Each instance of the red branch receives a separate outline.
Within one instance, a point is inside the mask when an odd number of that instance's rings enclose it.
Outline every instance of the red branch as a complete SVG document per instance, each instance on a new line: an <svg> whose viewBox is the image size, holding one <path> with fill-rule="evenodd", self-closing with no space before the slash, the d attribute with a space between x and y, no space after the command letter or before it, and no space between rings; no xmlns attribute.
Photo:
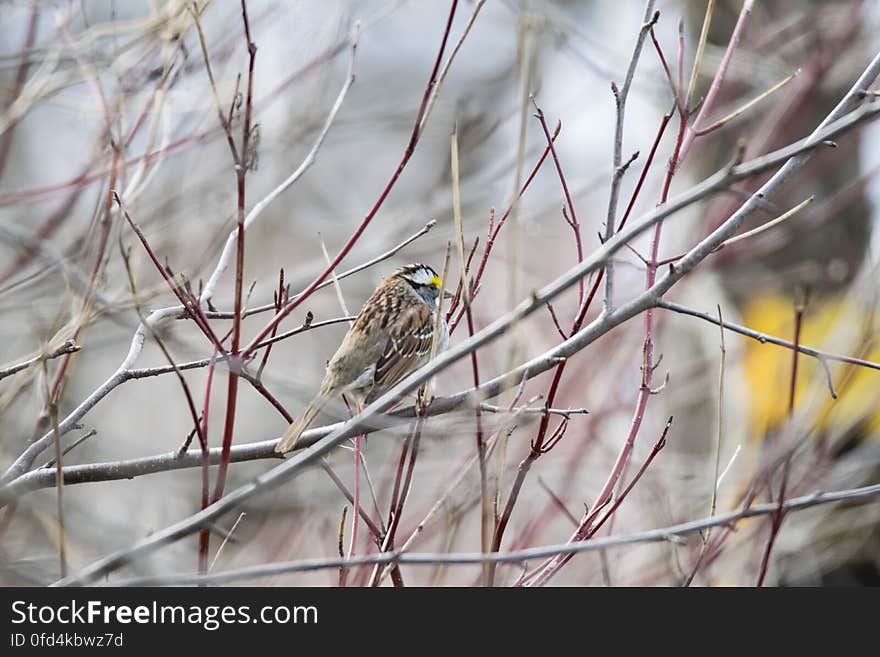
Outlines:
<svg viewBox="0 0 880 657"><path fill-rule="evenodd" d="M570 538L569 542L585 540L595 532L593 523L599 512L610 501L612 492L631 458L635 441L643 421L649 399L656 391L652 389L653 374L658 364L654 360L654 338L655 326L653 308L645 310L645 339L643 347L642 379L629 431L610 473L597 498L578 529ZM659 206L667 202L672 180L682 161L682 145L687 128L687 114L684 108L676 101L679 119L679 128L673 152L670 158L664 180ZM572 558L573 554L553 556L521 579L531 585L543 585ZM658 222L654 228L651 244L651 255L647 265L645 289L650 289L656 281L663 222ZM660 56L665 63L659 44L655 39L655 45ZM664 119L661 132L668 119ZM679 48L684 42L680 41Z"/></svg>
<svg viewBox="0 0 880 657"><path fill-rule="evenodd" d="M224 431L221 446L221 456L216 478L212 502L219 500L222 496L225 485L234 433L240 361L239 356L243 294L245 235L246 175L250 164L251 150L251 136L253 79L256 48L251 36L246 0L241 0L242 17L249 58L245 113L240 150L236 151L228 125L226 127L234 162L237 185L237 224L234 308L230 367L228 377L226 409Z"/></svg>
<svg viewBox="0 0 880 657"><path fill-rule="evenodd" d="M547 147L550 149L561 184L570 217L566 216L564 217L571 227L574 234L577 253L577 262L580 264L583 260L583 250L579 224L570 192L550 133L542 110L536 104L536 117L538 118L547 141ZM582 277L578 282L578 287L579 293L578 300L579 304L583 303L584 295L584 281ZM558 133L559 128L555 131ZM557 125L561 126L561 122ZM565 216L565 208L563 212Z"/></svg>
<svg viewBox="0 0 880 657"><path fill-rule="evenodd" d="M532 442L530 451L520 463L506 503L496 525L492 548L493 552L500 550L504 533L511 517L527 475L533 464L546 450L545 440L549 425L549 414L545 414L541 419L536 437ZM617 228L619 232L626 223L641 191L648 172L653 162L660 142L672 115L671 111L663 118L626 210ZM574 321L569 336L579 332L603 279L604 270L600 270L588 294L581 304L578 314ZM546 403L549 408L555 401L567 362L563 361L555 368L553 377L546 396Z"/></svg>
<svg viewBox="0 0 880 657"><path fill-rule="evenodd" d="M437 76L450 31L457 6L459 0L453 0L439 50L427 85L424 92L422 100L407 147L400 162L375 203L346 243L320 275L300 294L286 305L258 334L242 351L242 358L247 358L270 333L274 327L312 294L315 290L331 273L350 251L378 212L408 163L421 136L420 127L421 120L424 115L430 95L437 81Z"/></svg>
<svg viewBox="0 0 880 657"><path fill-rule="evenodd" d="M475 299L480 289L480 283L492 249L500 231L515 206L528 188L551 151L548 145L524 182L515 198L511 201L504 213L496 223L494 219L494 211L490 213L490 219L487 238L476 274L470 287L471 300ZM449 328L449 332L451 336L464 315L464 309L461 309ZM551 140L555 141L562 126L558 123Z"/></svg>

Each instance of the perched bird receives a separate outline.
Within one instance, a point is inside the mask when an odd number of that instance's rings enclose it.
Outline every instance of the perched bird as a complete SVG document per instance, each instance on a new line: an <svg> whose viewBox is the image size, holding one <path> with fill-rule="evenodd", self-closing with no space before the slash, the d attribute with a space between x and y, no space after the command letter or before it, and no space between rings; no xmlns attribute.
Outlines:
<svg viewBox="0 0 880 657"><path fill-rule="evenodd" d="M431 267L423 264L412 264L400 268L383 280L365 304L329 363L319 392L285 433L276 447L276 452L285 453L293 450L300 436L327 404L340 395L347 395L359 405L369 404L409 374L424 365L431 356L436 313L443 288L441 279ZM444 349L448 340L448 328L441 317L436 353Z"/></svg>

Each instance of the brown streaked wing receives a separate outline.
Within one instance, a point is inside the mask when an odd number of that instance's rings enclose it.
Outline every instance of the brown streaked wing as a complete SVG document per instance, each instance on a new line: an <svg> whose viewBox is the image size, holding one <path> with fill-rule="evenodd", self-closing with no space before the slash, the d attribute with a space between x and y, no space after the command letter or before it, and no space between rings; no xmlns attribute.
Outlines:
<svg viewBox="0 0 880 657"><path fill-rule="evenodd" d="M403 321L391 330L384 352L378 361L375 374L375 394L389 389L416 368L430 352L433 335L434 314L427 305L419 304L409 311Z"/></svg>

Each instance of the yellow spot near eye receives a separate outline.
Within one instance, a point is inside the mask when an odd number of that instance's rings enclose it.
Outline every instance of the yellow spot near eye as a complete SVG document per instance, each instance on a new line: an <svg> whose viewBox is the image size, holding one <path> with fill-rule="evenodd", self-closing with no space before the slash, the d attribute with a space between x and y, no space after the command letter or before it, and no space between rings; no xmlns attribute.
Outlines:
<svg viewBox="0 0 880 657"><path fill-rule="evenodd" d="M440 278L440 277L435 275L435 276L431 278L429 284L437 287L441 287L442 286L442 282Z"/></svg>

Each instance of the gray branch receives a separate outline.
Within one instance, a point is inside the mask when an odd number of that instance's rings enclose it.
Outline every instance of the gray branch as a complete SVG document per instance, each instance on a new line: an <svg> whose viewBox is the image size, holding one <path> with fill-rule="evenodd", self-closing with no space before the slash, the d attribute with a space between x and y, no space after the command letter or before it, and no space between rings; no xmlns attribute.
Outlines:
<svg viewBox="0 0 880 657"><path fill-rule="evenodd" d="M143 348L146 332L152 331L156 324L176 315L180 307L170 307L154 311L138 328L133 338L128 354L116 372L59 423L58 432L61 436L78 427L78 423L88 412L111 392L126 382L174 372L175 368L171 365L146 368L131 368ZM9 468L0 480L0 483L8 485L29 474L27 470L32 462L54 441L54 432L49 432L29 446ZM351 320L351 317L343 317L306 324L268 339L259 345L261 347L293 336L306 331ZM210 357L177 365L180 371L206 367L211 363ZM6 486L0 489L0 504L6 497ZM216 363L223 363L225 358L217 358ZM108 477L108 479L131 478L127 477Z"/></svg>
<svg viewBox="0 0 880 657"><path fill-rule="evenodd" d="M200 449L191 449L181 454L177 451L124 460L64 466L62 470L64 486L128 479L168 471L201 467L202 458ZM0 489L0 505L8 504L33 491L54 487L56 483L56 471L44 467L25 473ZM274 450L279 438L234 445L230 448L230 463L269 459L278 460L282 457ZM568 418L572 415L588 414L589 410L582 408L567 409L535 407L502 408L482 403L481 410L493 413L531 414L536 415L550 414ZM343 426L342 422L306 430L297 443L297 449L304 449ZM408 424L414 416L414 409L409 407L382 417L382 429ZM220 463L221 447L209 449L208 461L211 466ZM451 412L437 407L428 410L428 414L432 416ZM367 430L362 433L372 433Z"/></svg>
<svg viewBox="0 0 880 657"><path fill-rule="evenodd" d="M661 206L641 217L599 248L589 257L548 286L530 302L526 302L507 316L500 319L462 345L468 348L459 358L478 348L584 277L599 269L615 253L633 239L667 217L741 180L765 171L790 158L819 148L826 141L880 115L880 102L874 101L828 125L819 133L780 149L737 166L723 169ZM659 299L649 290L620 312L610 314L586 327L552 350L506 374L482 384L479 391L468 391L438 401L440 408L446 410L459 407L478 395L482 399L494 397L510 387L509 379L517 383L524 378L533 378L558 363L558 358L567 357L583 348L598 337L632 316L631 312L640 313ZM142 324L133 337L129 353L115 372L59 424L59 431L64 434L76 425L90 410L113 390L128 379L128 372L142 350L146 328ZM0 478L0 483L7 483L26 472L30 463L52 443L53 434L49 432L30 445ZM182 309L177 306L153 311L146 322L152 325L179 314ZM667 284L664 278L657 285Z"/></svg>
<svg viewBox="0 0 880 657"><path fill-rule="evenodd" d="M172 306L152 311L145 321L141 322L133 335L128 353L114 373L74 409L56 428L59 435L63 435L79 422L92 408L117 387L128 380L127 375L141 353L148 332L152 333L156 325L183 312L182 306ZM338 112L347 93L354 81L353 71L356 34L350 40L351 55L347 77L326 119L317 139L301 164L290 176L252 208L245 220L243 227L245 231L275 199L297 181L315 161L319 150ZM39 455L53 443L55 432L48 432L29 445L0 478L0 483L6 483L25 473ZM237 226L229 235L223 251L202 293L200 301L209 300L220 277L228 265L230 247L238 233Z"/></svg>
<svg viewBox="0 0 880 657"><path fill-rule="evenodd" d="M369 268L394 256L401 250L430 231L436 224L436 220L432 219L426 223L424 227L415 233L385 252L369 260L343 272L335 276L336 280L342 280ZM264 312L275 311L275 303L269 303L246 310L242 313L242 317L247 317ZM233 311L206 311L205 315L211 319L232 319L234 315ZM315 288L315 292L333 284L334 280L330 279L320 284ZM290 296L290 300L295 300L300 294Z"/></svg>
<svg viewBox="0 0 880 657"><path fill-rule="evenodd" d="M760 332L741 325L726 321L721 321L708 313L701 312L682 305L661 300L657 303L658 307L678 313L695 317L740 334L754 339L763 344L771 344L791 349L797 348L800 353L820 360L846 363L880 371L880 363L868 360L827 352L803 345L794 343L769 334Z"/></svg>
<svg viewBox="0 0 880 657"><path fill-rule="evenodd" d="M59 347L47 353L42 353L13 365L0 368L0 380L26 369L32 365L47 360L56 358L63 355L73 353L78 351L82 348L72 340L67 340Z"/></svg>
<svg viewBox="0 0 880 657"><path fill-rule="evenodd" d="M654 13L654 0L647 0L643 20L629 64L623 86L619 89L612 83L616 109L616 120L613 151L613 170L604 236L604 242L610 240L614 234L621 181L628 165L624 166L622 160L623 138L626 103L644 42L649 32L659 17L659 13ZM612 311L613 299L613 263L610 259L606 264L605 273L605 285L604 308L606 313Z"/></svg>
<svg viewBox="0 0 880 657"><path fill-rule="evenodd" d="M712 192L783 161L784 165L726 221L692 249L663 279L624 305L604 315L540 358L524 364L507 375L495 379L466 395L474 401L482 401L490 390L498 388L494 394L519 383L525 376L534 376L540 368L549 369L553 363L582 349L612 328L657 304L665 293L736 231L747 217L768 197L773 195L807 160L810 152L846 124L848 128L880 112L880 103L872 103L856 111L852 111L864 97L862 93L880 73L880 56L879 52L851 90L810 136L798 143L739 166L725 169L619 232L586 259L518 305L515 309L449 350L396 385L360 413L324 438L197 513L95 562L76 575L62 579L60 585L86 584L162 547L192 534L256 495L285 483L347 439L359 433L362 426L371 426L399 400L454 363L507 332L515 324L541 308L558 295L601 266L629 241L666 217Z"/></svg>
<svg viewBox="0 0 880 657"><path fill-rule="evenodd" d="M504 563L520 564L530 560L639 544L671 541L713 527L734 527L739 520L778 513L780 504L773 502L697 520L632 534L598 538L585 541L523 549L514 551L483 554L479 553L403 553L396 551L351 558L326 558L307 559L254 566L203 575L195 574L166 575L125 580L113 584L117 586L143 586L220 584L296 572L303 572L373 564L405 564L414 565ZM824 493L820 492L787 500L782 506L784 512L793 512L820 505L845 502L872 501L880 496L880 483L868 486Z"/></svg>

